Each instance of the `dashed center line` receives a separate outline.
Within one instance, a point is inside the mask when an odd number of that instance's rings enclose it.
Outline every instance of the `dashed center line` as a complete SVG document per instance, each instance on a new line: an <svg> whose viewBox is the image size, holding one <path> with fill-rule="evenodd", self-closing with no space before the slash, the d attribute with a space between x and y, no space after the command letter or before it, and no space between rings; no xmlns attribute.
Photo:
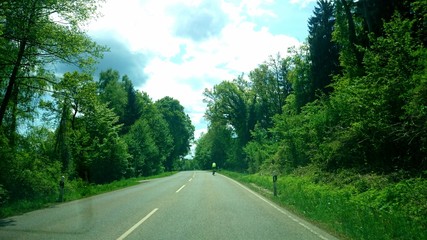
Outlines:
<svg viewBox="0 0 427 240"><path fill-rule="evenodd" d="M186 185L184 184L183 186L179 188L176 192L177 193L183 189Z"/></svg>
<svg viewBox="0 0 427 240"><path fill-rule="evenodd" d="M150 217L159 209L157 208L154 209L147 215L138 222L123 234L118 238L116 239L118 240L122 240L124 239L138 227Z"/></svg>

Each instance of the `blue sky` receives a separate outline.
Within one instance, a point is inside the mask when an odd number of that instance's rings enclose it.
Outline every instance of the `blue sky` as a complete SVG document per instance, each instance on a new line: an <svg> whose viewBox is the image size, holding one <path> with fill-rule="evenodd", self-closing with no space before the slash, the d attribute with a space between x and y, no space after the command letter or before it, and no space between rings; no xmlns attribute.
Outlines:
<svg viewBox="0 0 427 240"><path fill-rule="evenodd" d="M106 53L103 59L98 66L98 72L111 68L129 76L138 90L147 92L154 101L168 95L180 101L196 128L196 140L202 132L206 132L207 125L203 117L206 107L203 101L203 92L224 80L232 80L242 73L246 74L268 59L269 56L279 53L285 57L288 47L301 45L308 35L307 22L314 9L315 0L170 0L106 0L99 9L102 16L84 26L91 37L99 43L110 47L110 52Z"/></svg>

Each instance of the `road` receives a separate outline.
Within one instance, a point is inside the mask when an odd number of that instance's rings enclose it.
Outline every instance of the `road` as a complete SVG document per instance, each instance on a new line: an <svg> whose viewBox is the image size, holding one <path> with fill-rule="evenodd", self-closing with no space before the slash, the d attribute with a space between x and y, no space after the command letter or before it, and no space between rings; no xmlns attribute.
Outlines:
<svg viewBox="0 0 427 240"><path fill-rule="evenodd" d="M336 240L333 236L286 211L233 180L219 174L213 176L208 172L198 171L178 173L169 177L151 180L132 187L76 201L56 205L50 208L31 212L22 215L0 220L0 239L102 239L125 240L138 239L277 239L299 239L316 240L323 239Z"/></svg>

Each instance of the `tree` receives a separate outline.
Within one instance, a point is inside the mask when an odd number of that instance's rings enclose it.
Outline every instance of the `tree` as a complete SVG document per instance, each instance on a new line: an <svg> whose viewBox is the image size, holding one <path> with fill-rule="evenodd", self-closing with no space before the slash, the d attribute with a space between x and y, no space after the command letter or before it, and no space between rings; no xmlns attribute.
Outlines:
<svg viewBox="0 0 427 240"><path fill-rule="evenodd" d="M125 115L126 107L128 104L128 95L124 87L123 83L118 80L120 80L120 76L118 71L111 69L109 69L100 73L99 84L98 83L99 93L100 99L102 102L107 104L108 108L112 109L119 118L119 123L125 123Z"/></svg>
<svg viewBox="0 0 427 240"><path fill-rule="evenodd" d="M264 164L266 162L273 158L274 154L277 149L277 147L274 142L275 138L270 136L273 135L268 131L271 129L266 129L256 125L254 130L251 132L252 136L252 140L243 148L246 154L248 163L248 171L252 173L259 172Z"/></svg>
<svg viewBox="0 0 427 240"><path fill-rule="evenodd" d="M123 121L122 135L126 133L131 126L141 117L142 111L140 102L138 102L138 95L137 97L138 92L134 89L132 82L126 74L122 78L122 83L127 96L126 107L125 105Z"/></svg>
<svg viewBox="0 0 427 240"><path fill-rule="evenodd" d="M319 0L314 11L314 16L310 18L308 22L309 32L308 40L311 65L310 72L310 76L313 86L314 91L319 90L322 92L327 94L331 92L330 84L333 76L339 72L339 52L338 45L332 41L332 33L334 29L335 18L334 15L334 6L332 2L327 0Z"/></svg>
<svg viewBox="0 0 427 240"><path fill-rule="evenodd" d="M19 92L18 84L20 80L30 77L34 77L34 73L42 69L44 65L58 60L83 66L93 63L94 58L100 57L104 48L100 47L90 40L80 29L80 25L93 16L97 9L98 1L96 0L59 1L37 0L28 0L18 1L6 0L1 3L0 14L4 19L1 24L2 33L0 41L6 45L2 45L0 55L2 69L2 78L8 78L6 90L3 95L0 107L0 125L3 125L3 121L14 91ZM50 83L48 79L38 78L40 80L44 80Z"/></svg>
<svg viewBox="0 0 427 240"><path fill-rule="evenodd" d="M196 161L198 165L201 169L210 169L212 163L211 154L211 145L208 138L206 134L202 133L199 139L197 139L196 144L194 161Z"/></svg>
<svg viewBox="0 0 427 240"><path fill-rule="evenodd" d="M197 142L195 152L195 160L199 166L203 169L211 169L213 161L216 163L218 168L233 169L239 169L240 161L236 161L233 156L234 154L236 142L232 137L232 131L225 126L217 123L213 123L208 126L208 132L200 137Z"/></svg>
<svg viewBox="0 0 427 240"><path fill-rule="evenodd" d="M129 147L130 153L132 156L131 160L136 176L143 175L151 175L154 173L160 173L166 168L165 163L173 152L174 145L173 139L169 129L169 125L159 110L149 97L147 93L136 92L135 96L140 110L140 117L131 127L129 132L125 136Z"/></svg>
<svg viewBox="0 0 427 240"><path fill-rule="evenodd" d="M285 103L285 99L290 93L292 89L291 84L288 79L288 75L290 68L288 59L281 59L279 54L276 58L271 57L270 60L260 65L249 74L249 79L251 83L251 89L250 91L253 96L248 98L253 99L249 104L249 108L253 107L255 111L254 119L261 127L266 129L272 127L273 123L272 118L273 116L282 112L282 108ZM251 113L249 113L249 117L251 117Z"/></svg>
<svg viewBox="0 0 427 240"><path fill-rule="evenodd" d="M102 102L107 103L108 107L114 110L114 111L119 117L119 123L124 125L122 126L120 134L125 135L130 129L133 124L140 118L142 113L142 109L141 102L138 101L137 91L135 90L131 80L127 75L123 75L120 82L120 75L118 71L110 68L110 69L101 72L98 84L98 91Z"/></svg>
<svg viewBox="0 0 427 240"><path fill-rule="evenodd" d="M85 73L72 72L74 73L65 73L63 78L55 85L53 97L54 99L54 104L45 103L46 110L55 113L58 117L59 124L56 131L56 137L53 152L54 150L53 160L61 160L63 171L67 170L70 176L79 177L90 182L103 183L119 179L124 176L128 167L128 160L129 156L126 143L119 137L119 133L121 126L118 122L118 117L106 104L101 102L96 92L96 84L91 76Z"/></svg>
<svg viewBox="0 0 427 240"><path fill-rule="evenodd" d="M247 168L247 162L245 158L243 148L250 140L250 131L254 128L256 121L253 101L250 100L255 96L250 94L250 86L241 76L232 82L224 81L219 84L214 86L212 90L208 90L206 89L204 93L205 97L204 101L207 103L207 108L205 116L211 123L214 127L218 124L228 129L231 133L234 142L229 147L229 151L231 154L229 157L234 169L242 170Z"/></svg>
<svg viewBox="0 0 427 240"><path fill-rule="evenodd" d="M171 171L174 165L174 162L182 158L189 153L191 141L194 139L194 126L192 125L190 117L184 112L184 107L176 100L170 97L165 97L155 102L155 105L162 115L168 124L168 128L173 140L173 149L170 155L166 160L165 165L166 170Z"/></svg>
<svg viewBox="0 0 427 240"><path fill-rule="evenodd" d="M158 173L161 167L161 163L159 157L159 149L153 137L153 133L145 119L139 119L131 128L127 135L125 135L125 140L129 147L129 153L131 156L129 160L131 171L133 172L133 176L148 176L154 173Z"/></svg>
<svg viewBox="0 0 427 240"><path fill-rule="evenodd" d="M94 102L93 108L86 112L80 119L79 129L75 131L73 139L73 154L76 161L76 166L79 176L92 182L99 183L104 183L119 179L125 176L128 163L129 156L126 143L118 135L121 125L117 125L118 118L111 109L104 104L98 102Z"/></svg>
<svg viewBox="0 0 427 240"><path fill-rule="evenodd" d="M209 127L206 135L209 139L210 146L210 153L208 165L204 167L212 168L212 161L216 163L218 168L238 169L239 165L239 161L235 161L233 158L233 149L234 151L233 145L235 145L232 136L232 132L226 126L216 123L212 123Z"/></svg>
<svg viewBox="0 0 427 240"><path fill-rule="evenodd" d="M387 170L396 166L400 168L419 168L426 159L422 149L425 149L425 142L416 135L409 137L407 133L409 129L399 130L400 127L409 123L414 123L414 117L406 118L405 108L414 96L414 90L426 88L424 82L417 80L423 73L425 78L425 61L422 60L426 52L423 48L420 42L413 38L411 32L413 21L407 20L396 14L389 22L384 24L383 28L384 36L376 38L371 40L372 44L366 51L365 56L365 66L367 74L365 84L370 90L374 90L372 98L376 100L377 106L373 106L376 111L375 117L380 116L380 119L376 119L380 129L384 127L384 138L375 144L383 144L381 155L387 156L385 159L377 158L375 163L380 165L381 168ZM421 110L426 104L421 101L418 106ZM422 125L418 126L422 129Z"/></svg>
<svg viewBox="0 0 427 240"><path fill-rule="evenodd" d="M248 124L249 117L248 116L248 110L249 108L243 90L234 82L224 81L219 84L214 86L213 90L205 90L204 94L207 105L206 118L212 122L223 122L227 126L231 127L234 133L239 138L242 147L249 141L250 135L250 130Z"/></svg>
<svg viewBox="0 0 427 240"><path fill-rule="evenodd" d="M56 100L56 109L47 109L56 113L59 115L59 125L57 129L54 152L57 158L59 158L62 162L62 167L64 171L66 169L71 170L71 159L69 142L70 132L76 130L77 128L76 124L78 115L88 111L93 107L93 103L97 101L96 90L96 85L91 75L83 73L74 72L72 73L65 73L59 83L54 86L55 93L52 95Z"/></svg>
<svg viewBox="0 0 427 240"><path fill-rule="evenodd" d="M334 35L334 40L339 44L340 50L340 63L343 68L344 74L348 74L352 77L359 76L364 74L362 65L363 61L363 54L358 47L362 45L362 39L365 35L365 33L360 34L363 30L362 24L357 24L357 18L352 13L357 12L356 5L353 0L336 0L335 6L336 6L336 16Z"/></svg>
<svg viewBox="0 0 427 240"><path fill-rule="evenodd" d="M290 56L283 60L283 68L275 68L278 64L271 65L264 63L250 73L250 82L245 82L242 78L232 81L225 81L204 92L207 105L206 118L210 123L208 130L198 141L195 158L202 167L208 168L215 151L219 157L226 155L226 164L239 162L248 165L238 169L253 172L269 170L274 164L283 172L288 172L302 166L313 164L327 171L337 171L348 168L364 172L388 173L398 171L422 175L426 168L426 151L427 93L425 36L421 33L425 28L421 22L425 21L426 1L369 1L335 0L335 12L331 2L320 1L310 21L310 36L308 44L298 49L290 49ZM291 85L290 92L281 96L286 98L283 103L279 100L277 79L286 79ZM222 129L231 135L225 146L214 142ZM241 156L232 152L240 148ZM227 139L225 133L220 141Z"/></svg>
<svg viewBox="0 0 427 240"><path fill-rule="evenodd" d="M423 111L418 110L414 111L412 99L417 99L417 109L423 109L424 101L419 101L418 94L426 87L420 77L425 71L425 63L421 63L425 53L422 43L413 38L411 32L413 21L402 19L398 13L390 22L384 23L382 36L370 35L369 46L362 48L364 57L363 69L364 75L358 76L344 75L338 78L334 84L334 91L328 101L324 99L304 110L305 118L309 119L309 131L315 134L310 136L316 148L311 148L312 158L326 164L326 169L333 170L340 168L356 168L362 171L392 172L398 169L402 170L417 171L425 167L425 159L423 151L425 142L422 132L423 124L412 124L425 117Z"/></svg>
<svg viewBox="0 0 427 240"><path fill-rule="evenodd" d="M314 97L313 83L310 77L310 60L308 46L304 45L297 49L293 48L289 50L291 56L286 59L292 67L291 68L288 74L288 79L292 86L292 93L288 96L286 100L286 104L292 105L292 111L299 113L306 104L315 100Z"/></svg>

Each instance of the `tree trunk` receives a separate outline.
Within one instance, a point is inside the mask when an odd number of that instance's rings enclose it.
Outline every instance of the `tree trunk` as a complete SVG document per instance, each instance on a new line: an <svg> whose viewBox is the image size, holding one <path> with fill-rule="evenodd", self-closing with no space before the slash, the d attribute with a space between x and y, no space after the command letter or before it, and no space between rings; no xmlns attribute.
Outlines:
<svg viewBox="0 0 427 240"><path fill-rule="evenodd" d="M64 102L61 117L59 124L57 133L55 146L54 151L57 157L61 160L62 164L62 170L65 171L69 167L70 161L70 155L67 136L68 131L67 127L68 109L68 105Z"/></svg>
<svg viewBox="0 0 427 240"><path fill-rule="evenodd" d="M11 102L12 100L11 122L9 130L9 132L10 146L13 148L11 149L15 149L16 143L16 137L17 121L18 101L18 97L19 89L18 84L15 84L13 89L12 91Z"/></svg>
<svg viewBox="0 0 427 240"><path fill-rule="evenodd" d="M357 41L356 34L355 25L351 11L349 5L348 5L346 0L341 0L342 3L345 10L346 15L348 23L349 33L349 38L350 46L356 58L356 62L358 66L358 69L362 69L363 56L357 48Z"/></svg>
<svg viewBox="0 0 427 240"><path fill-rule="evenodd" d="M27 43L27 40L23 39L20 43L19 51L18 54L11 76L10 75L8 86L0 107L0 126L2 126L4 117L10 100L11 99L13 90L16 83L16 81L19 69L20 68L22 59L25 52L26 47Z"/></svg>
<svg viewBox="0 0 427 240"><path fill-rule="evenodd" d="M9 102L12 96L12 92L16 84L16 81L18 76L19 70L21 66L23 57L25 53L29 39L29 36L24 33L24 36L19 41L19 48L16 60L11 74L9 78L9 82L4 96L0 108L0 128L3 124L3 119L4 119ZM34 23L34 19L35 15L37 1L32 1L31 11L29 15L27 24L26 28L26 32L30 32L31 27Z"/></svg>

